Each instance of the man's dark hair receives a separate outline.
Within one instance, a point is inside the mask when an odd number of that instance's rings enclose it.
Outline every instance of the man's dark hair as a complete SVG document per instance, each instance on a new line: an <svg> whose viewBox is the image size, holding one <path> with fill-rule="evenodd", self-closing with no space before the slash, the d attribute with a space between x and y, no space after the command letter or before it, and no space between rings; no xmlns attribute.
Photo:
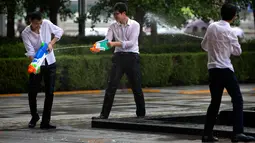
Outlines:
<svg viewBox="0 0 255 143"><path fill-rule="evenodd" d="M30 20L42 20L42 14L38 11L34 11L36 12L32 12L29 16Z"/></svg>
<svg viewBox="0 0 255 143"><path fill-rule="evenodd" d="M237 12L237 7L235 5L228 3L227 3L223 5L221 9L221 14L222 20L227 20L227 21L231 20L236 16Z"/></svg>
<svg viewBox="0 0 255 143"><path fill-rule="evenodd" d="M121 13L126 12L126 14L128 9L126 4L122 2L117 2L119 3L116 3L114 7L114 11L117 11Z"/></svg>

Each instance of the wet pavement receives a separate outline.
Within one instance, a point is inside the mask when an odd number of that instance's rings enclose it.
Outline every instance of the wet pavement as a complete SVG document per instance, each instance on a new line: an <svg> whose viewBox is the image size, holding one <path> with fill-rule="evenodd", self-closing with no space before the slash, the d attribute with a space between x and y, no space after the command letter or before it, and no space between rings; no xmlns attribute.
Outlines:
<svg viewBox="0 0 255 143"><path fill-rule="evenodd" d="M26 96L14 97L0 97L0 143L80 143L166 143L170 142L177 143L195 143L200 142L200 136L194 136L173 134L159 133L145 132L104 129L97 129L91 128L91 117L98 116L101 110L104 93L98 94L65 95L59 95L55 96L54 101L52 115L52 123L58 126L56 130L40 130L38 126L34 129L28 129L27 124L30 119L27 97ZM164 92L160 93L145 93L147 115L163 115L176 114L178 115L190 113L204 113L207 109L210 99L209 93L191 94L184 94L172 92ZM135 105L133 95L129 93L116 94L110 118L125 117L131 117L135 116ZM243 91L244 102L244 106L248 108L249 107L255 106L255 91L251 90ZM230 97L225 94L222 99L221 110L232 108ZM161 88L165 91L169 89L174 90L185 90L189 89L204 90L208 86L193 86L195 87ZM41 115L43 106L44 98L42 95L37 97L39 113ZM250 85L248 86L243 86L243 89L250 89L255 86ZM229 139L220 139L220 142L230 142Z"/></svg>

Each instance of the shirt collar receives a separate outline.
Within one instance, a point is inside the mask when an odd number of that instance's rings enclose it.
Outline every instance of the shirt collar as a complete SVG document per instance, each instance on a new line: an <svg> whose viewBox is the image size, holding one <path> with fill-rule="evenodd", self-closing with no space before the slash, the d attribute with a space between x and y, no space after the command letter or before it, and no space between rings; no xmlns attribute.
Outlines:
<svg viewBox="0 0 255 143"><path fill-rule="evenodd" d="M29 30L29 32L33 32L35 31L32 31L31 26L30 24L28 28Z"/></svg>
<svg viewBox="0 0 255 143"><path fill-rule="evenodd" d="M31 32L32 32L31 27L31 25L28 25L28 31Z"/></svg>
<svg viewBox="0 0 255 143"><path fill-rule="evenodd" d="M126 26L130 26L131 24L131 19L128 18L127 24L124 25ZM118 22L117 23L120 27L122 24Z"/></svg>
<svg viewBox="0 0 255 143"><path fill-rule="evenodd" d="M219 22L230 27L230 23L224 20L220 20Z"/></svg>

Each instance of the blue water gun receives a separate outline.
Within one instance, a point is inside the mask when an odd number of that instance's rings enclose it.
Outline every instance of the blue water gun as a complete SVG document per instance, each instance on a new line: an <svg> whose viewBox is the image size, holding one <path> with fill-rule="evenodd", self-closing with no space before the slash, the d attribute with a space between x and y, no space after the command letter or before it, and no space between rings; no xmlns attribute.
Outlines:
<svg viewBox="0 0 255 143"><path fill-rule="evenodd" d="M48 48L48 44L44 43L42 43L41 46L35 55L33 60L28 67L28 72L29 74L33 73L36 74L40 72L40 67L42 64L48 53L47 48Z"/></svg>

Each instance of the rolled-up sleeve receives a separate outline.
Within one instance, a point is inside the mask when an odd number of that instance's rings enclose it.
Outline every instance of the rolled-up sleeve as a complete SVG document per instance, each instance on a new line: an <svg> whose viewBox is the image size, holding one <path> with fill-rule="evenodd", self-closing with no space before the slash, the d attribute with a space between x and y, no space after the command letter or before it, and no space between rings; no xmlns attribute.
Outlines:
<svg viewBox="0 0 255 143"><path fill-rule="evenodd" d="M137 23L133 25L131 33L128 38L127 36L127 39L129 40L123 41L122 42L122 48L129 48L135 46L133 45L137 43L140 32L140 25L141 24Z"/></svg>
<svg viewBox="0 0 255 143"><path fill-rule="evenodd" d="M48 25L49 24L50 31L53 35L54 34L55 37L59 39L58 40L61 38L64 32L63 29L53 24L51 21L47 20Z"/></svg>
<svg viewBox="0 0 255 143"><path fill-rule="evenodd" d="M26 32L22 32L22 34L21 34L24 45L27 52L27 53L24 54L28 57L31 56L33 57L35 54L35 50L30 41L29 38L28 34Z"/></svg>

